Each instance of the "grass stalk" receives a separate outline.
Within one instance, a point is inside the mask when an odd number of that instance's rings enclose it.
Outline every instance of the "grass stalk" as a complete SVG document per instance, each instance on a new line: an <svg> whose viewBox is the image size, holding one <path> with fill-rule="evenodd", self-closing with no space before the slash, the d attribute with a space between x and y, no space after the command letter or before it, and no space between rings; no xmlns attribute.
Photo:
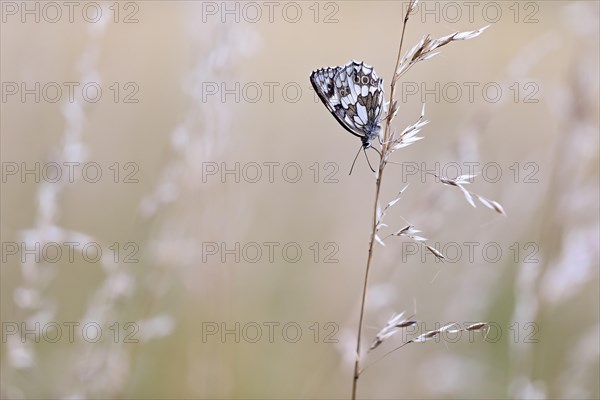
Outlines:
<svg viewBox="0 0 600 400"><path fill-rule="evenodd" d="M384 169L385 169L387 151L389 147L389 140L392 118L385 118L385 124L383 140L381 151L381 156L375 184L375 192L373 210L372 228L369 243L367 262L365 270L361 300L356 347L356 354L352 385L352 400L356 399L357 388L358 380L360 376L360 362L361 340L363 324L365 306L367 294L369 273L371 269L375 239L378 221L378 207ZM410 12L415 1L411 1L408 7L404 18L397 59L390 86L390 96L387 115L392 117L392 111L394 102L397 77L397 73L400 63L405 32Z"/></svg>

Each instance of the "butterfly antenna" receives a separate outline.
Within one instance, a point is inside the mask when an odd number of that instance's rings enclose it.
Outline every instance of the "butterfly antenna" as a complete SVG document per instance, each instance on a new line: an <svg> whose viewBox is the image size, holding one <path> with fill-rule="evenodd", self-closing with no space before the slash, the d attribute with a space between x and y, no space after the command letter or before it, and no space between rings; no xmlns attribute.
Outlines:
<svg viewBox="0 0 600 400"><path fill-rule="evenodd" d="M373 168L370 163L370 161L368 157L366 152L366 148L363 147L363 150L369 166L373 173L377 172Z"/></svg>
<svg viewBox="0 0 600 400"><path fill-rule="evenodd" d="M360 149L359 147L359 149L355 157L350 170L349 174L350 176L352 172L356 161L362 147L362 144Z"/></svg>

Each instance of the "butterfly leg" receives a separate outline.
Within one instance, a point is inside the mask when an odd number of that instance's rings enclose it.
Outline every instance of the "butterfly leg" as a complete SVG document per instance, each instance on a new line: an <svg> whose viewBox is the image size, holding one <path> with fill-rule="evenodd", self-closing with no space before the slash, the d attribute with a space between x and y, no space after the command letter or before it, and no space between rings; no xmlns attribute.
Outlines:
<svg viewBox="0 0 600 400"><path fill-rule="evenodd" d="M365 147L361 148L363 149L364 153L371 171L375 173L376 172L374 168L372 167L369 159L366 153L366 149ZM376 148L375 150L381 155L381 154Z"/></svg>
<svg viewBox="0 0 600 400"><path fill-rule="evenodd" d="M382 157L382 153L377 149L376 148L371 146L370 148L374 150L378 153L380 157Z"/></svg>

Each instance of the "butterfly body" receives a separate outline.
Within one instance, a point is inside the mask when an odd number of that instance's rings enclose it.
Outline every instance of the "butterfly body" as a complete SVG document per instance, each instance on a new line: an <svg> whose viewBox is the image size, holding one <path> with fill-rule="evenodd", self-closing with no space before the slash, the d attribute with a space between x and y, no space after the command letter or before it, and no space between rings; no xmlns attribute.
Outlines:
<svg viewBox="0 0 600 400"><path fill-rule="evenodd" d="M345 65L331 68L324 68L313 71L310 77L311 84L324 104L342 126L352 134L361 138L362 145L365 149L371 146L371 142L378 136L381 129L381 118L384 97L383 88L383 79L379 79L372 66L352 60Z"/></svg>

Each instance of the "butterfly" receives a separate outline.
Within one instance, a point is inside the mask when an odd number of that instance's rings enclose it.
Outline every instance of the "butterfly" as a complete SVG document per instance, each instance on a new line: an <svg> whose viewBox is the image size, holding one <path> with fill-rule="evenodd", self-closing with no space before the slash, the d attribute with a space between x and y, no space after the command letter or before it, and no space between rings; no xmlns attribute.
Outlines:
<svg viewBox="0 0 600 400"><path fill-rule="evenodd" d="M372 146L372 142L379 134L381 127L381 117L384 101L383 80L378 77L373 67L363 63L352 60L345 65L331 68L324 68L313 71L310 77L311 84L321 100L343 128L361 139L361 148L366 154L366 149Z"/></svg>

